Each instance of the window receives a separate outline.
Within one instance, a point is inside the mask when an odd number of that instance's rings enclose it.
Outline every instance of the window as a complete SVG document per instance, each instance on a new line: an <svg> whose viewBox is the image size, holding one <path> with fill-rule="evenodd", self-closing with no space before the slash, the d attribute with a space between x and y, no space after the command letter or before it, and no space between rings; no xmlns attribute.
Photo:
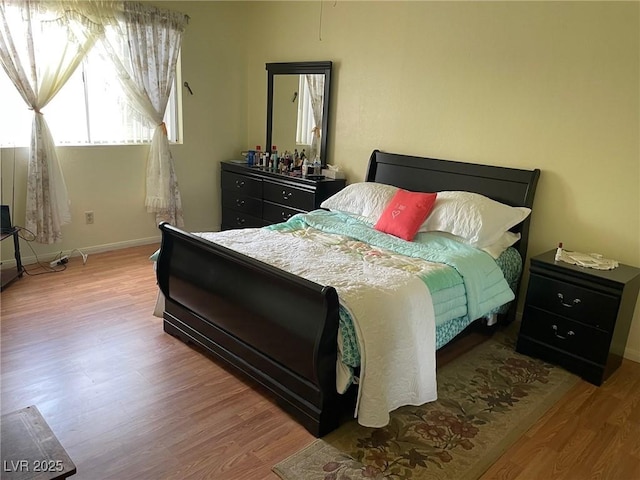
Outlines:
<svg viewBox="0 0 640 480"><path fill-rule="evenodd" d="M93 48L69 80L47 106L42 109L56 145L94 145L150 143L156 125L150 126L145 118L130 106L111 63L100 55L98 48ZM4 71L0 68L0 96L2 100L0 110L0 146L29 146L33 113L28 107ZM180 68L178 60L176 75L164 118L170 143L179 140L179 128L178 89Z"/></svg>

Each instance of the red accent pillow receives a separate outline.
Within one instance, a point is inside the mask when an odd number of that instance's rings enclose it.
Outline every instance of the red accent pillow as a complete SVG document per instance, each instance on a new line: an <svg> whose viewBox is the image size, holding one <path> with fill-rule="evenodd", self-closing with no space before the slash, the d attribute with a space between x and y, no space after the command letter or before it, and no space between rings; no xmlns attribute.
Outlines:
<svg viewBox="0 0 640 480"><path fill-rule="evenodd" d="M424 221L432 210L436 201L437 193L431 193L413 192L400 189L394 196L384 210L374 227L376 230L396 236L406 240L411 241Z"/></svg>

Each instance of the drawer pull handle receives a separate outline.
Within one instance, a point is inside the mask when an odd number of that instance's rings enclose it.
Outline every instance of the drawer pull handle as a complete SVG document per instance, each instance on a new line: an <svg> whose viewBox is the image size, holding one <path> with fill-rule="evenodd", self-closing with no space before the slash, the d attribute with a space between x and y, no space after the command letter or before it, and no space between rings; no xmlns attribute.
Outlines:
<svg viewBox="0 0 640 480"><path fill-rule="evenodd" d="M566 336L561 335L557 333L558 329L557 325L553 324L555 325L552 325L552 329L554 330L554 335L558 338L564 340L568 338L566 337L574 336L575 334L575 332L571 330L567 331Z"/></svg>
<svg viewBox="0 0 640 480"><path fill-rule="evenodd" d="M294 192L287 192L285 189L284 191L283 189L282 194L284 200L289 200L291 197L293 193Z"/></svg>
<svg viewBox="0 0 640 480"><path fill-rule="evenodd" d="M241 188L245 185L245 181L240 180L236 180L235 183L237 188Z"/></svg>
<svg viewBox="0 0 640 480"><path fill-rule="evenodd" d="M292 213L287 213L289 212L282 211L281 214L282 219L286 221L287 220L292 217Z"/></svg>
<svg viewBox="0 0 640 480"><path fill-rule="evenodd" d="M243 206L245 204L245 200L241 199L237 199L236 201L236 205L239 207Z"/></svg>
<svg viewBox="0 0 640 480"><path fill-rule="evenodd" d="M236 224L239 225L244 225L245 221L245 219L244 218L236 217Z"/></svg>
<svg viewBox="0 0 640 480"><path fill-rule="evenodd" d="M581 303L581 299L580 298L576 298L571 302L573 303L566 303L564 300L563 294L562 293L558 293L557 295L559 299L561 304L566 307L571 308Z"/></svg>

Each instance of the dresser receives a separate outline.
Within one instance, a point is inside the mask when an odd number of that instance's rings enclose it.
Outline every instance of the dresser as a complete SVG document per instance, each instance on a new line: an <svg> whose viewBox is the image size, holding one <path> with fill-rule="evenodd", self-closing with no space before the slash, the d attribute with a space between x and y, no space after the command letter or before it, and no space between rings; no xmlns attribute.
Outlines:
<svg viewBox="0 0 640 480"><path fill-rule="evenodd" d="M275 173L259 167L250 167L245 164L229 161L221 163L222 219L221 230L239 228L260 227L285 221L295 214L307 212L320 208L320 203L346 186L344 179L329 179L315 180L297 176Z"/></svg>
<svg viewBox="0 0 640 480"><path fill-rule="evenodd" d="M621 364L640 287L640 269L622 264L612 270L597 270L555 261L555 249L538 256L531 258L529 282L516 351L560 365L596 385L602 384Z"/></svg>

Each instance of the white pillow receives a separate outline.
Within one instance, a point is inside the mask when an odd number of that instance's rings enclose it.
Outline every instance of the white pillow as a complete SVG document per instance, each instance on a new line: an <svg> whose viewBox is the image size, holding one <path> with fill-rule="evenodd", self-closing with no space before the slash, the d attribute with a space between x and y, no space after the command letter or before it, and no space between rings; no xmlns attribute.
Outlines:
<svg viewBox="0 0 640 480"><path fill-rule="evenodd" d="M521 237L520 233L516 233L507 231L493 244L480 248L478 248L487 253L496 259L509 247L513 246ZM469 242L465 239L447 232L435 231L431 231L430 235L436 235L453 240L460 243L469 245Z"/></svg>
<svg viewBox="0 0 640 480"><path fill-rule="evenodd" d="M392 198L398 190L398 187L374 182L360 182L351 184L338 192L321 203L319 207L331 210L364 217L368 221L372 223L376 222Z"/></svg>
<svg viewBox="0 0 640 480"><path fill-rule="evenodd" d="M507 231L494 243L488 246L482 247L482 250L489 254L495 259L496 259L509 247L515 244L521 237L520 233L516 233Z"/></svg>
<svg viewBox="0 0 640 480"><path fill-rule="evenodd" d="M522 221L530 214L531 210L525 207L512 207L493 200L476 193L460 191L445 191L439 192L434 208L418 231L445 231L463 238L466 242L478 248L482 248L496 243L505 232Z"/></svg>

